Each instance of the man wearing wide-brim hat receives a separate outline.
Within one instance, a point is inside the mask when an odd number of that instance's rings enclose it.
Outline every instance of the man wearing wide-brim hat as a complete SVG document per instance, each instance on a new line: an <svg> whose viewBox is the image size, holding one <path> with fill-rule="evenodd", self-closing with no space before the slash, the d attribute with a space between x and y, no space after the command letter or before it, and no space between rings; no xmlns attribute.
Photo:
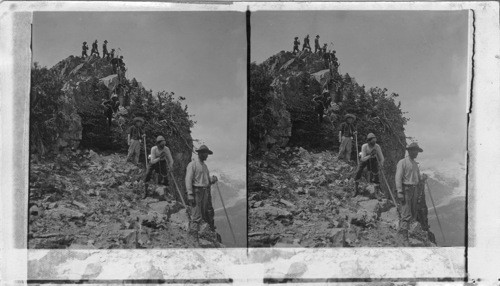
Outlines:
<svg viewBox="0 0 500 286"><path fill-rule="evenodd" d="M140 117L135 117L133 120L133 125L129 128L128 135L128 143L129 147L128 152L127 161L138 165L141 146L142 141L145 136L144 130L143 129L144 119Z"/></svg>
<svg viewBox="0 0 500 286"><path fill-rule="evenodd" d="M209 170L205 162L209 155L214 154L206 145L202 145L199 149L196 150L197 155L188 165L186 169L186 179L185 181L188 198L189 203L192 209L192 214L190 226L190 234L198 238L199 227L203 220L215 231L214 216L214 212L211 200L211 185L217 182L218 180L216 176L210 176Z"/></svg>
<svg viewBox="0 0 500 286"><path fill-rule="evenodd" d="M301 51L299 50L300 40L299 42L298 37L296 37L294 38L293 47L293 52L291 53L295 54L297 51L297 53Z"/></svg>
<svg viewBox="0 0 500 286"><path fill-rule="evenodd" d="M340 129L339 134L339 140L340 144L339 153L339 159L345 159L348 163L351 159L352 143L353 138L357 133L356 126L354 125L354 121L356 118L356 116L352 114L345 114L346 121L340 124L339 129Z"/></svg>
<svg viewBox="0 0 500 286"><path fill-rule="evenodd" d="M320 46L319 41L320 36L318 35L316 35L315 42L315 52L313 53L317 53L319 51L321 54L321 50L322 51Z"/></svg>
<svg viewBox="0 0 500 286"><path fill-rule="evenodd" d="M98 44L97 38L93 44L92 43L91 57L93 54L97 54L98 58L100 56L99 54L98 47L97 42Z"/></svg>
<svg viewBox="0 0 500 286"><path fill-rule="evenodd" d="M82 58L84 58L88 57L87 52L88 48L89 49L87 45L87 43L85 40L82 45Z"/></svg>
<svg viewBox="0 0 500 286"><path fill-rule="evenodd" d="M103 58L107 58L109 57L109 53L107 49L107 45L108 41L106 39L103 44Z"/></svg>
<svg viewBox="0 0 500 286"><path fill-rule="evenodd" d="M423 230L428 230L427 217L425 213L425 220L421 218L423 214L418 215L419 205L418 201L422 199L424 183L427 178L425 174L421 176L418 164L415 160L419 153L423 151L415 141L409 145L407 147L408 156L398 162L395 178L397 197L401 204L401 216L398 233L403 240L408 244L408 232L410 224L414 221L420 221ZM424 201L425 204L425 197L423 197Z"/></svg>

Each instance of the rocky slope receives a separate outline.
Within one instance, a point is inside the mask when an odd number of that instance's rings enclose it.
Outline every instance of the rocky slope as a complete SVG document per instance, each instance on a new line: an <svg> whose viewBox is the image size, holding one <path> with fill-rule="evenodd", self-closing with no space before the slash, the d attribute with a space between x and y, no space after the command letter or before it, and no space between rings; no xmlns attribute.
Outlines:
<svg viewBox="0 0 500 286"><path fill-rule="evenodd" d="M397 236L398 218L397 210L391 200L385 199L382 194L376 193L373 185L361 183L362 196L352 197L354 191L351 179L355 167L337 159L336 155L328 151L316 153L300 148L291 148L287 147L276 152L268 153L262 158L250 160L249 169L249 246L255 247L386 247L403 246L403 241ZM417 222L412 224L410 231L410 242L412 246L435 246Z"/></svg>
<svg viewBox="0 0 500 286"><path fill-rule="evenodd" d="M92 151L88 152L78 151L59 154L55 159L44 159L43 163L33 160L31 164L30 193L29 236L28 240L29 248L73 248L77 249L148 248L223 247L217 240L217 234L209 230L208 225L204 224L201 228L201 234L199 244L188 234L188 217L182 204L176 200L176 191L153 185L149 187L155 191L153 197L142 199L144 193L143 170L125 161L125 156L118 154L100 155Z"/></svg>

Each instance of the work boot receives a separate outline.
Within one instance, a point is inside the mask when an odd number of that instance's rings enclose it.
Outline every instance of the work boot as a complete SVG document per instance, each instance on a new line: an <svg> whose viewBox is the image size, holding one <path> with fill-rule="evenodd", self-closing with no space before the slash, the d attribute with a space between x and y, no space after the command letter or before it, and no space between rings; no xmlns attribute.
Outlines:
<svg viewBox="0 0 500 286"><path fill-rule="evenodd" d="M188 233L194 240L197 245L199 245L199 235L197 230L191 229L190 229Z"/></svg>
<svg viewBox="0 0 500 286"><path fill-rule="evenodd" d="M403 242L403 246L408 247L409 245L409 243L408 230L404 229L402 229L398 231L398 238Z"/></svg>
<svg viewBox="0 0 500 286"><path fill-rule="evenodd" d="M148 184L145 184L145 191L143 199L146 199L148 195Z"/></svg>
<svg viewBox="0 0 500 286"><path fill-rule="evenodd" d="M376 184L375 187L375 192L377 199L377 200L382 201L380 200L385 199L385 197L384 193L383 193L381 188L380 185Z"/></svg>

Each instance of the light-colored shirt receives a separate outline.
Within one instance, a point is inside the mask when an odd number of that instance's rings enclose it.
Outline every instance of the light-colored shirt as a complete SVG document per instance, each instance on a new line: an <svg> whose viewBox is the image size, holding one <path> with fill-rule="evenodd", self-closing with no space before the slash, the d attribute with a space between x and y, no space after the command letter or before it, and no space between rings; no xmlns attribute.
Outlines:
<svg viewBox="0 0 500 286"><path fill-rule="evenodd" d="M417 185L421 179L419 169L417 162L412 159L408 156L399 161L397 165L396 175L395 178L396 188L399 193L403 193L403 184L408 185Z"/></svg>
<svg viewBox="0 0 500 286"><path fill-rule="evenodd" d="M187 194L189 195L193 195L193 187L209 187L213 183L210 177L210 174L207 165L203 162L196 156L188 165L186 169L186 181L185 179Z"/></svg>
<svg viewBox="0 0 500 286"><path fill-rule="evenodd" d="M162 153L165 153L166 155L166 159L168 163L169 168L172 169L173 165L173 159L170 151L168 147L165 146L165 147L160 150L158 147L159 146L153 146L151 149L151 164L154 164L160 161L161 160L160 157Z"/></svg>
<svg viewBox="0 0 500 286"><path fill-rule="evenodd" d="M383 165L385 159L382 153L381 148L378 144L374 143L376 144L372 147L367 143L366 143L362 145L361 152L361 160L364 161L368 161L366 160L370 159L370 155L371 155L373 150L376 150L376 155L378 160L381 165Z"/></svg>

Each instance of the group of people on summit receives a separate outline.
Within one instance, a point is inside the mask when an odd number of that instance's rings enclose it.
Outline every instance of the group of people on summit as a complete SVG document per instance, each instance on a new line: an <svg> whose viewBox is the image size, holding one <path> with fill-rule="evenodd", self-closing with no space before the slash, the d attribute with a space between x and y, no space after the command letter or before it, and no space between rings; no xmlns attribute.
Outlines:
<svg viewBox="0 0 500 286"><path fill-rule="evenodd" d="M108 53L107 45L108 41L106 40L105 40L102 47L103 54L103 58L114 58L115 50L116 49L111 49L110 53L109 51ZM97 39L92 43L92 47L90 56L94 55L94 54L100 57L99 51L98 48L98 41ZM89 48L86 41L84 41L82 47L82 58L84 58L88 57L87 52Z"/></svg>
<svg viewBox="0 0 500 286"><path fill-rule="evenodd" d="M420 173L418 164L415 160L420 152L424 152L417 143L413 142L406 147L408 155L397 163L396 169L395 182L397 198L401 207L401 215L398 233L407 244L409 240L408 233L410 224L413 220L419 222L423 230L427 231L429 227L427 219L427 208L424 191L427 175ZM363 175L364 170L367 169L370 183L374 183L377 192L380 192L380 172L384 176L382 168L383 168L385 161L381 146L377 142L377 136L373 133L369 133L366 137L366 142L361 147L361 152L357 155L358 165L354 179L355 185L354 196L359 195L359 182ZM339 138L340 146L338 158L351 163L351 154L353 139L357 145L357 129L355 124L356 116L352 114L345 114L345 122L340 124ZM392 192L389 188L387 192Z"/></svg>
<svg viewBox="0 0 500 286"><path fill-rule="evenodd" d="M102 51L103 57L101 58L110 59L113 68L113 72L115 73L119 73L119 71L125 72L126 71L125 64L123 60L123 56L115 57L115 51L114 47L109 53L108 50L107 45L108 41L104 39L104 42L102 46ZM97 55L95 56L100 57L100 55L98 47L98 41L97 39L92 43L92 47L90 56ZM82 58L88 58L87 51L89 48L86 41L84 41L82 47Z"/></svg>
<svg viewBox="0 0 500 286"><path fill-rule="evenodd" d="M331 66L338 68L340 64L339 63L336 57L336 51L332 49L328 51L328 44L324 43L322 47L319 41L320 35L316 35L315 41L314 46L315 44L315 49L314 53L316 53L323 57L325 64L327 68ZM303 41L302 51L307 51L312 52L312 48L311 50L309 35L307 34ZM299 47L300 45L299 37L295 37L293 44L293 49L292 53L295 54L300 53Z"/></svg>

